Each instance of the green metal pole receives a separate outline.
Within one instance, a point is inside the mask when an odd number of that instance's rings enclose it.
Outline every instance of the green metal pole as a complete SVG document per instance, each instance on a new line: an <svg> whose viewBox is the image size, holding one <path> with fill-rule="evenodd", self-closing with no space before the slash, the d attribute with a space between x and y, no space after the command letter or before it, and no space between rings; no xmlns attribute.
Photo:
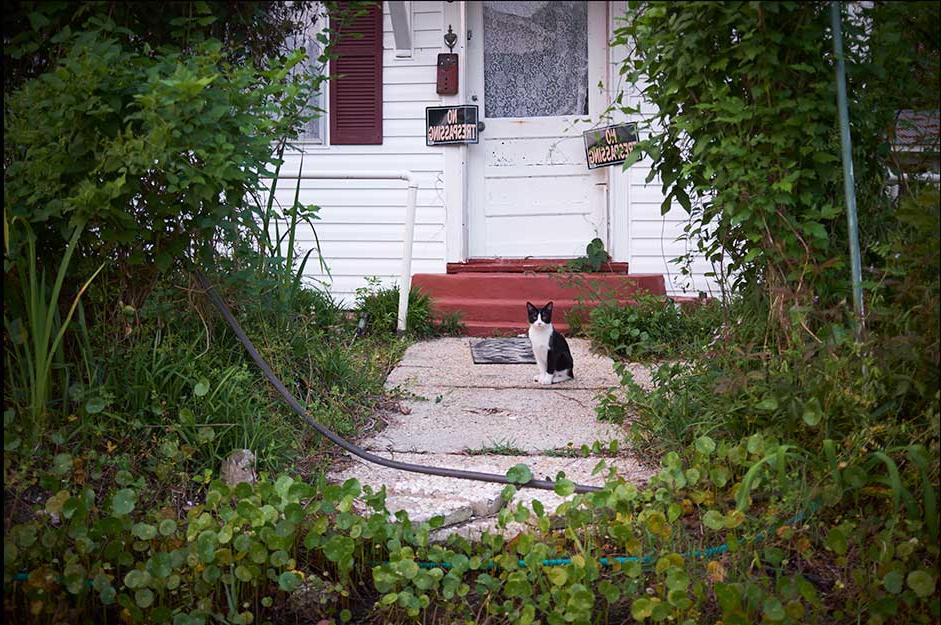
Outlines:
<svg viewBox="0 0 941 625"><path fill-rule="evenodd" d="M852 157L845 75L841 22L841 3L837 0L830 1L834 51L836 59L836 79L841 141L842 160L844 176L844 188L846 200L852 279L853 302L856 319L856 338L861 339L864 328L864 316L858 224L855 190L855 181Z"/></svg>

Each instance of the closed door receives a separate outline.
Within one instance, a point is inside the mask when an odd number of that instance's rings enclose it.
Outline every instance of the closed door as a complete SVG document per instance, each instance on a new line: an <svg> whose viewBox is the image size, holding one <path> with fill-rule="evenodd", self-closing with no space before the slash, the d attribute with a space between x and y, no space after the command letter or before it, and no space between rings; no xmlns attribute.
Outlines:
<svg viewBox="0 0 941 625"><path fill-rule="evenodd" d="M606 170L587 170L581 132L591 127L605 105L599 84L604 78L606 54L606 2L548 1L496 1L468 3L469 40L466 46L469 103L478 105L480 119L486 125L479 135L479 144L468 146L468 231L469 256L478 258L509 257L571 258L584 254L587 243L597 236L607 243Z"/></svg>

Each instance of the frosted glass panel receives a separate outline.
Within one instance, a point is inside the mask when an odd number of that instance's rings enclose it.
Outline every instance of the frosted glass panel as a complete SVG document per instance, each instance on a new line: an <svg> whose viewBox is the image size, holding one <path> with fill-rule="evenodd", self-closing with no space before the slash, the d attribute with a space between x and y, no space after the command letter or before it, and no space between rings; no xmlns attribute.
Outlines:
<svg viewBox="0 0 941 625"><path fill-rule="evenodd" d="M485 1L483 11L485 116L489 118L502 117L535 117L588 114L587 2L549 1Z"/></svg>

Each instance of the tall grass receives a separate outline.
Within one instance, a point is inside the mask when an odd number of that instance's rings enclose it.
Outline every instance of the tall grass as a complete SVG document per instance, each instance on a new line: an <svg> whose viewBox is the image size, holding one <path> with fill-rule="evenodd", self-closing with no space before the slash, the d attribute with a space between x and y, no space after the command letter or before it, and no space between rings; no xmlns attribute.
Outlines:
<svg viewBox="0 0 941 625"><path fill-rule="evenodd" d="M46 269L38 267L35 236L28 224L22 222L27 248L26 260L16 265L17 276L20 289L19 313L24 316L11 318L4 311L4 326L14 348L8 352L6 363L15 386L22 394L31 423L31 432L34 442L46 428L51 393L55 385L53 378L53 364L56 359L61 360L61 346L81 297L104 267L104 263L79 287L63 319L60 312L60 299L64 281L77 243L85 224L80 223L74 227L55 275L51 291L48 287ZM18 225L14 218L13 229Z"/></svg>

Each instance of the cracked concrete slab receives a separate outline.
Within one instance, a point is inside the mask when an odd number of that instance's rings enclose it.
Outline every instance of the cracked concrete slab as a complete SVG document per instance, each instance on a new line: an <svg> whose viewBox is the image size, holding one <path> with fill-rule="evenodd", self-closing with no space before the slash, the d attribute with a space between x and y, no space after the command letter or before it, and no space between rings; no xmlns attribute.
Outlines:
<svg viewBox="0 0 941 625"><path fill-rule="evenodd" d="M417 451L444 453L455 453L500 445L533 453L573 445L577 448L584 444L591 446L595 441L607 442L624 438L623 426L597 421L594 410L596 391L555 389L547 392L536 392L526 389L482 389L434 386L411 388L412 392L423 398L406 400L408 415L400 412L382 413L389 427L361 443L368 449L406 452Z"/></svg>
<svg viewBox="0 0 941 625"><path fill-rule="evenodd" d="M595 410L597 392L619 384L610 358L592 353L586 340L569 339L575 365L576 380L546 387L532 382L535 365L475 365L470 354L470 338L447 338L418 343L410 347L386 381L388 387L399 387L407 393L398 411L378 413L388 427L359 444L379 455L411 463L505 475L514 464L528 464L535 478L554 480L560 471L576 483L602 485L607 472L592 475L599 458L550 456L546 451L625 439L623 426L597 422ZM499 496L505 485L419 474L379 466L353 457L353 464L329 476L338 481L354 478L375 488L387 486L387 506L391 513L404 509L413 520L425 521L436 515L444 515L447 527L433 533L440 540L454 531L473 538L483 531L496 531L496 514L504 503ZM653 472L624 450L619 457L604 459L622 478L635 483L645 482ZM550 491L523 488L509 505L539 500L550 513L565 499ZM629 365L641 385L650 383L650 369L641 365ZM522 528L515 523L498 531L511 534ZM498 445L507 453L516 450L530 455L497 455ZM485 451L483 455L462 455L465 449Z"/></svg>
<svg viewBox="0 0 941 625"><path fill-rule="evenodd" d="M480 339L470 338L444 338L416 344L410 347L399 364L388 377L386 384L390 387L435 386L446 386L454 388L523 388L534 392L561 389L605 389L619 384L611 359L592 352L588 340L574 338L568 339L574 362L575 380L547 386L534 383L532 378L537 372L536 365L474 365L470 351L470 342ZM650 383L650 368L639 364L628 365L638 383L644 386Z"/></svg>
<svg viewBox="0 0 941 625"><path fill-rule="evenodd" d="M497 513L503 504L499 497L506 485L414 473L376 465L354 457L355 465L330 476L339 482L353 477L377 491L384 484L387 488L387 507L392 514L400 510L406 510L411 520L426 521L436 515L443 515L448 525L489 517ZM604 458L490 455L472 456L435 453L376 453L380 456L410 463L505 475L510 468L518 464L527 464L535 478L555 480L560 472L575 483L596 486L602 486L611 468L618 477L636 483L645 482L654 472L633 457ZM564 501L574 496L560 496L551 491L521 487L510 503L514 507L520 502L530 507L537 498L547 511L552 512ZM606 468L596 473L595 469L602 459Z"/></svg>

